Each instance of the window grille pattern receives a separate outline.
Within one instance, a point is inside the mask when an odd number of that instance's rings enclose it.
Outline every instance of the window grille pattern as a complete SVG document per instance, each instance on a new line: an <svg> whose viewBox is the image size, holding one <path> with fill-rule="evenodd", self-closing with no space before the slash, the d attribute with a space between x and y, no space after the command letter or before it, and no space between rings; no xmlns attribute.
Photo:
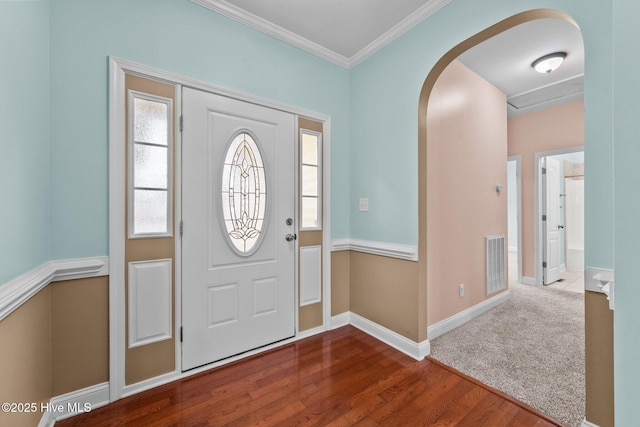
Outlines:
<svg viewBox="0 0 640 427"><path fill-rule="evenodd" d="M267 200L265 170L261 153L255 140L248 132L242 132L235 137L227 150L224 163L221 195L222 195L223 218L229 239L234 249L241 255L248 255L257 249L257 245L263 233Z"/></svg>

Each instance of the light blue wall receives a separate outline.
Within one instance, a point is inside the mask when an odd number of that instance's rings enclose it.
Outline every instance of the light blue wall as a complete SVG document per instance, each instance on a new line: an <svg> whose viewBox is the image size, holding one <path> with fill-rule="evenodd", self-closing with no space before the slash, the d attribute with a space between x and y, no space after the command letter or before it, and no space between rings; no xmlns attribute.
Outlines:
<svg viewBox="0 0 640 427"><path fill-rule="evenodd" d="M108 254L108 56L115 56L276 101L330 115L332 119L332 237L347 237L349 232L348 201L349 75L348 71L281 42L186 0L111 0L107 1L55 0L51 5L51 74L52 124L51 129L52 215L52 258L65 258Z"/></svg>
<svg viewBox="0 0 640 427"><path fill-rule="evenodd" d="M49 236L49 138L49 1L0 1L0 144L2 152L0 156L0 285L42 263L48 258Z"/></svg>
<svg viewBox="0 0 640 427"><path fill-rule="evenodd" d="M634 426L640 423L640 394L638 388L640 381L640 318L638 307L640 303L640 275L637 270L640 258L640 199L639 195L640 173L640 110L637 103L640 98L640 86L638 75L640 68L640 59L637 54L640 31L637 20L640 15L640 4L635 0L614 0L614 94L615 202L615 292L614 335L615 351L614 356L615 418L617 426Z"/></svg>

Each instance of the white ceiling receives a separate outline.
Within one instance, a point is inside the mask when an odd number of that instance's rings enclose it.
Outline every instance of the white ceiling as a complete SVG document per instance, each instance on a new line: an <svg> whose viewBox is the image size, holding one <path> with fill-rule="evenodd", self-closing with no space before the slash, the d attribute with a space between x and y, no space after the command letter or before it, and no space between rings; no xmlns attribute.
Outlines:
<svg viewBox="0 0 640 427"><path fill-rule="evenodd" d="M346 68L352 67L377 51L450 2L450 0L208 0L190 0L196 3L225 15ZM543 19L522 24L490 39L461 55L458 60L500 89L518 105L534 103L535 105L518 109L509 107L509 115L517 115L581 98L584 67L583 43L580 31L575 25L559 19ZM566 61L559 69L548 75L535 72L530 64L539 57L557 51L567 52Z"/></svg>
<svg viewBox="0 0 640 427"><path fill-rule="evenodd" d="M508 98L516 99L526 94L536 104L532 107L523 108L520 112L510 108L511 115L525 113L582 98L583 88L582 77L584 73L584 57L583 40L579 28L569 22L558 19L541 19L524 23L495 36L460 55L458 59L468 67L504 92ZM561 67L549 74L540 74L530 66L535 59L554 52L566 52L567 56Z"/></svg>
<svg viewBox="0 0 640 427"><path fill-rule="evenodd" d="M346 68L352 67L407 31L448 3L453 0L247 0L190 0L196 3L237 20L257 29Z"/></svg>

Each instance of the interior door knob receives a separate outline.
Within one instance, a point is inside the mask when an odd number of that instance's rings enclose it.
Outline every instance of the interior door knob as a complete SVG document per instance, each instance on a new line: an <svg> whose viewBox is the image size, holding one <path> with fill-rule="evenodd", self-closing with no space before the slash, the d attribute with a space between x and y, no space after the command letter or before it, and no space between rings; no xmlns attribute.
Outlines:
<svg viewBox="0 0 640 427"><path fill-rule="evenodd" d="M285 238L286 240L286 241L290 242L295 240L297 239L297 235L295 234L287 234Z"/></svg>

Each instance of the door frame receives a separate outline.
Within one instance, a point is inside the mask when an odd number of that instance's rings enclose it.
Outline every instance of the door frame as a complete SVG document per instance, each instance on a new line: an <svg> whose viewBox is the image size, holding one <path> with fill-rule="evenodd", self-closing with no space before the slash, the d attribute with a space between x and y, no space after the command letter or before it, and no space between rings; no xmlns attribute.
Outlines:
<svg viewBox="0 0 640 427"><path fill-rule="evenodd" d="M516 178L516 195L517 199L516 214L517 221L516 230L518 242L517 248L518 254L517 265L518 263L518 282L523 284L522 263L522 186L521 171L522 155L514 155L507 158L507 164L510 162L515 162Z"/></svg>
<svg viewBox="0 0 640 427"><path fill-rule="evenodd" d="M330 201L331 117L317 112L232 90L178 74L115 57L109 57L109 64L109 274L109 398L112 402L124 397L246 357L330 329L331 325L331 262ZM124 191L126 187L124 154L126 146L125 111L125 74L132 74L176 85L177 89L175 112L176 124L181 116L182 86L185 86L287 112L296 115L295 136L299 133L296 117L302 117L323 123L323 189L322 193L323 237L322 263L323 283L323 327L300 333L298 325L298 279L295 280L295 337L266 347L183 373L181 369L181 342L176 338L174 371L131 385L125 385L125 311L125 265L124 256L125 232ZM174 226L177 231L182 218L181 171L182 160L181 153L182 141L180 132L175 133L175 176L176 182L174 196L175 209ZM175 270L175 337L180 335L182 307L181 256L181 239L176 237ZM296 207L298 197L296 192Z"/></svg>
<svg viewBox="0 0 640 427"><path fill-rule="evenodd" d="M542 159L551 156L580 152L584 152L584 145L569 147L534 153L534 255L535 277L535 285L539 286L543 286L543 269L542 265L543 255L543 247L544 243L543 228L541 223L543 202L542 199L543 195L542 174Z"/></svg>

